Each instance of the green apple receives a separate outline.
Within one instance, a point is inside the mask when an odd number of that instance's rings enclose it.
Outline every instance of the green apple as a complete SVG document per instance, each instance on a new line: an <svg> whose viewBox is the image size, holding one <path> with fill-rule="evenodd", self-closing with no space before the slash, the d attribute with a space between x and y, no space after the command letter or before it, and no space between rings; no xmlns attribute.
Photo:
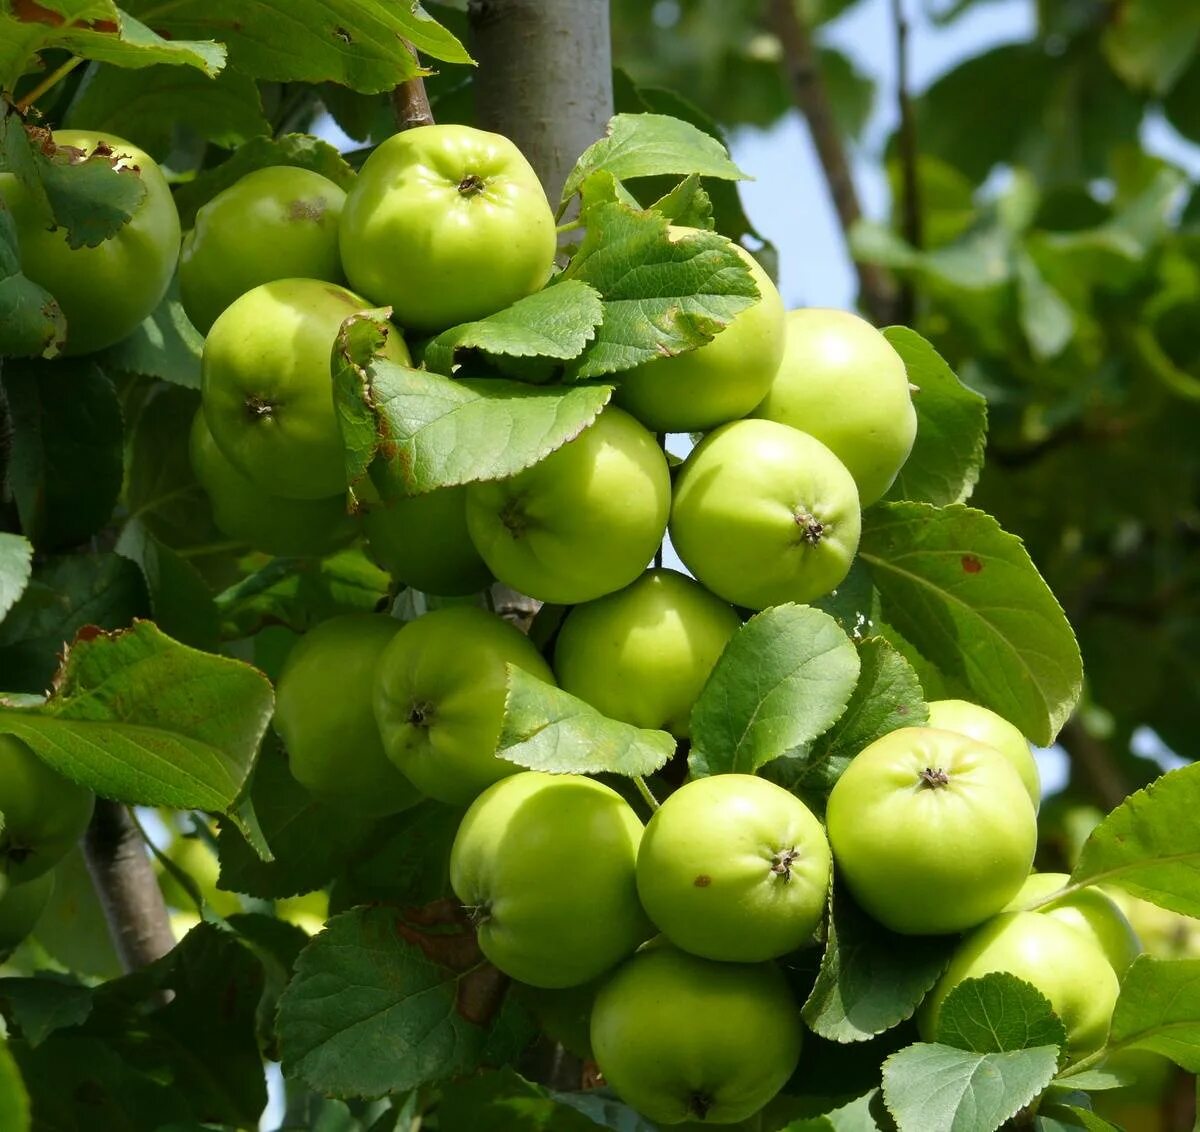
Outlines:
<svg viewBox="0 0 1200 1132"><path fill-rule="evenodd" d="M276 688L274 726L284 743L293 776L316 797L347 803L355 813L371 818L403 810L418 801L421 794L387 757L373 711L375 677L380 672L385 651L403 627L403 623L386 615L357 613L328 618L306 633L290 652Z"/></svg>
<svg viewBox="0 0 1200 1132"><path fill-rule="evenodd" d="M366 160L347 199L340 226L341 259L350 284L380 305L390 305L399 324L427 333L486 316L541 288L549 280L558 244L554 216L534 170L513 143L503 136L460 125L428 125L399 132L380 144Z"/></svg>
<svg viewBox="0 0 1200 1132"><path fill-rule="evenodd" d="M839 874L858 904L871 916L895 932L906 934L945 934L963 931L995 915L1014 897L1030 872L1037 840L1037 820L1029 796L1015 769L997 750L957 733L924 727L898 729L875 741L854 757L831 791L826 810L826 826Z"/></svg>
<svg viewBox="0 0 1200 1132"><path fill-rule="evenodd" d="M448 804L465 805L492 783L521 770L516 764L497 757L507 686L506 664L512 664L547 683L554 684L552 671L528 639L504 619L474 606L451 606L430 611L404 627L387 646L378 661L374 685L374 711L388 758L424 793Z"/></svg>
<svg viewBox="0 0 1200 1132"><path fill-rule="evenodd" d="M733 604L755 609L788 602L805 603L834 590L847 575L858 545L862 525L857 492L852 476L829 449L807 434L771 421L747 420L731 423L710 433L689 455L676 479L670 524L671 542L686 566L707 588Z"/></svg>
<svg viewBox="0 0 1200 1132"><path fill-rule="evenodd" d="M593 705L606 716L646 728L665 729L681 739L688 736L691 709L724 648L742 622L732 608L691 579L668 569L651 569L623 590L575 607L564 620L555 645L554 666L561 687Z"/></svg>
<svg viewBox="0 0 1200 1132"><path fill-rule="evenodd" d="M1119 991L1118 977L1098 945L1084 934L1056 918L1032 912L1009 912L994 917L971 932L956 949L944 974L926 998L918 1014L918 1026L923 1040L936 1041L939 1012L947 995L964 980L1004 971L1034 985L1049 1001L1066 1028L1068 1054L1075 1059L1103 1047Z"/></svg>
<svg viewBox="0 0 1200 1132"><path fill-rule="evenodd" d="M730 962L756 962L777 957L810 943L823 917L831 879L831 851L820 822L799 799L780 786L753 775L726 773L698 779L683 785L664 802L650 820L639 851L637 873L639 897L649 917L673 944L695 955Z"/></svg>
<svg viewBox="0 0 1200 1132"><path fill-rule="evenodd" d="M180 245L180 222L167 180L155 162L143 150L111 134L80 130L57 130L51 137L60 154L73 153L73 163L105 158L126 175L139 178L146 192L129 219L109 238L94 246L70 247L67 234L13 173L0 172L0 198L11 210L18 237L22 273L54 295L67 320L66 355L98 351L127 337L160 304L174 273Z"/></svg>
<svg viewBox="0 0 1200 1132"><path fill-rule="evenodd" d="M55 886L55 873L52 869L25 883L10 886L0 898L0 955L7 955L33 932L53 893Z"/></svg>
<svg viewBox="0 0 1200 1132"><path fill-rule="evenodd" d="M780 1091L798 1064L802 1040L799 1009L781 972L771 963L749 964L713 962L660 943L646 947L621 966L599 990L592 1012L591 1043L599 1069L619 1098L652 1121L669 1125L695 1120L714 1125L738 1122L758 1111Z"/></svg>
<svg viewBox="0 0 1200 1132"><path fill-rule="evenodd" d="M91 791L61 776L35 755L27 745L11 735L0 735L0 810L5 820L0 835L0 866L12 885L23 884L45 873L64 857L86 830L94 808L94 796Z"/></svg>
<svg viewBox="0 0 1200 1132"><path fill-rule="evenodd" d="M624 411L609 406L582 433L538 463L505 480L473 484L467 488L467 523L472 541L496 578L522 593L547 603L577 604L611 593L633 582L651 560L665 533L671 498L670 477L665 457L652 435Z"/></svg>
<svg viewBox="0 0 1200 1132"><path fill-rule="evenodd" d="M302 278L340 282L343 278L338 248L338 225L346 194L338 185L311 169L282 165L253 170L210 199L197 212L193 229L184 239L179 264L180 295L185 311L196 328L206 334L219 315L233 300L256 286L279 278Z"/></svg>
<svg viewBox="0 0 1200 1132"><path fill-rule="evenodd" d="M344 449L333 401L331 355L341 323L352 315L370 309L369 303L336 284L308 279L279 279L256 287L237 298L219 316L208 334L202 357L202 403L207 424L218 447L232 464L266 493L297 499L324 499L344 492L347 486ZM383 352L386 358L407 365L411 360L399 331L393 329L387 336Z"/></svg>
<svg viewBox="0 0 1200 1132"><path fill-rule="evenodd" d="M795 427L816 437L836 454L854 476L863 508L879 500L889 489L912 449L918 427L905 363L883 334L864 319L843 310L805 309L787 312L786 339L781 362L769 390L754 415Z"/></svg>
<svg viewBox="0 0 1200 1132"><path fill-rule="evenodd" d="M591 981L630 953L653 932L638 902L634 869L643 826L627 802L608 787L584 776L523 771L493 784L474 801L463 818L450 852L451 887L476 922L480 949L497 968L517 980L544 988L572 987Z"/></svg>
<svg viewBox="0 0 1200 1132"><path fill-rule="evenodd" d="M700 348L673 356L657 358L619 375L615 401L650 429L662 433L704 431L747 415L768 393L784 352L785 308L774 283L753 257L739 245L731 245L749 269L761 297L752 305L740 311L716 337ZM668 231L673 242L687 237L696 230L673 227Z"/></svg>
<svg viewBox="0 0 1200 1132"><path fill-rule="evenodd" d="M268 554L284 556L323 556L348 543L355 535L355 522L348 512L344 493L324 499L292 499L269 495L241 472L226 458L213 440L202 411L197 411L190 437L190 459L197 479L210 499L215 524L226 536Z"/></svg>
<svg viewBox="0 0 1200 1132"><path fill-rule="evenodd" d="M947 699L928 702L928 726L961 733L995 748L1008 759L1023 781L1036 809L1040 806L1041 788L1038 768L1029 744L1015 726L994 711L961 699Z"/></svg>
<svg viewBox="0 0 1200 1132"><path fill-rule="evenodd" d="M466 595L484 589L491 582L491 574L470 539L466 521L466 487L453 486L390 502L380 501L369 506L364 514L363 523L371 556L397 580L425 593L446 596Z"/></svg>
<svg viewBox="0 0 1200 1132"><path fill-rule="evenodd" d="M1158 958L1168 959L1183 958L1200 958L1200 920L1169 910L1117 888L1109 887L1104 890L1128 920L1147 953Z"/></svg>
<svg viewBox="0 0 1200 1132"><path fill-rule="evenodd" d="M1027 911L1032 904L1039 904L1035 911L1052 916L1090 937L1100 948L1118 975L1122 976L1143 949L1135 931L1114 901L1098 888L1088 887L1047 904L1039 903L1071 882L1069 874L1049 872L1031 874L1004 911Z"/></svg>

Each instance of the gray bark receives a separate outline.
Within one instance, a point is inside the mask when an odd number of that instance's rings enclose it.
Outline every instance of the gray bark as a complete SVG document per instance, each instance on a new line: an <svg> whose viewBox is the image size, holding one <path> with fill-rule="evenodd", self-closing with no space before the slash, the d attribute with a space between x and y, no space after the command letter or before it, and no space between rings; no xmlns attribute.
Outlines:
<svg viewBox="0 0 1200 1132"><path fill-rule="evenodd" d="M602 136L613 106L611 49L608 0L468 0L473 54L479 65L475 82L478 125L506 136L516 143L537 172L553 205L557 206L564 182L580 153Z"/></svg>

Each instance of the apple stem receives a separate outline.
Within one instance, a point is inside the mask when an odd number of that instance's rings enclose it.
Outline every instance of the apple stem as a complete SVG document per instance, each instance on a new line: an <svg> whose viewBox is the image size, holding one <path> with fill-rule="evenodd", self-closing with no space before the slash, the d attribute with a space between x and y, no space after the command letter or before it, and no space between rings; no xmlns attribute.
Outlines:
<svg viewBox="0 0 1200 1132"><path fill-rule="evenodd" d="M633 777L634 784L650 809L652 813L658 811L660 804L654 796L643 776L638 775Z"/></svg>

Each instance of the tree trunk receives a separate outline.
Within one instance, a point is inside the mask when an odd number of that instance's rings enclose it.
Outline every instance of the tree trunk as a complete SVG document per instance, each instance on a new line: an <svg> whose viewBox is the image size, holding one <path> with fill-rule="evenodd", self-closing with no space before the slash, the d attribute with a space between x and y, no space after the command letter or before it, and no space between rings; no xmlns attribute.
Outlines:
<svg viewBox="0 0 1200 1132"><path fill-rule="evenodd" d="M505 135L515 142L534 167L552 203L556 206L565 180L580 153L602 136L613 109L611 49L608 0L469 0L473 53L480 66L475 79L476 113L480 127Z"/></svg>

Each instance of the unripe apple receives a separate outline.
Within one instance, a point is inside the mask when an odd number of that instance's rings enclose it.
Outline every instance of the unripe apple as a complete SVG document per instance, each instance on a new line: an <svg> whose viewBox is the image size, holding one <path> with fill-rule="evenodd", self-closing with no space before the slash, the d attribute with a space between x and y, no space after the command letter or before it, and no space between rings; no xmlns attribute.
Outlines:
<svg viewBox="0 0 1200 1132"><path fill-rule="evenodd" d="M910 454L918 428L905 363L884 336L867 321L847 311L804 309L787 312L784 354L769 390L754 415L787 424L815 436L838 456L854 476L863 508L886 494Z"/></svg>

